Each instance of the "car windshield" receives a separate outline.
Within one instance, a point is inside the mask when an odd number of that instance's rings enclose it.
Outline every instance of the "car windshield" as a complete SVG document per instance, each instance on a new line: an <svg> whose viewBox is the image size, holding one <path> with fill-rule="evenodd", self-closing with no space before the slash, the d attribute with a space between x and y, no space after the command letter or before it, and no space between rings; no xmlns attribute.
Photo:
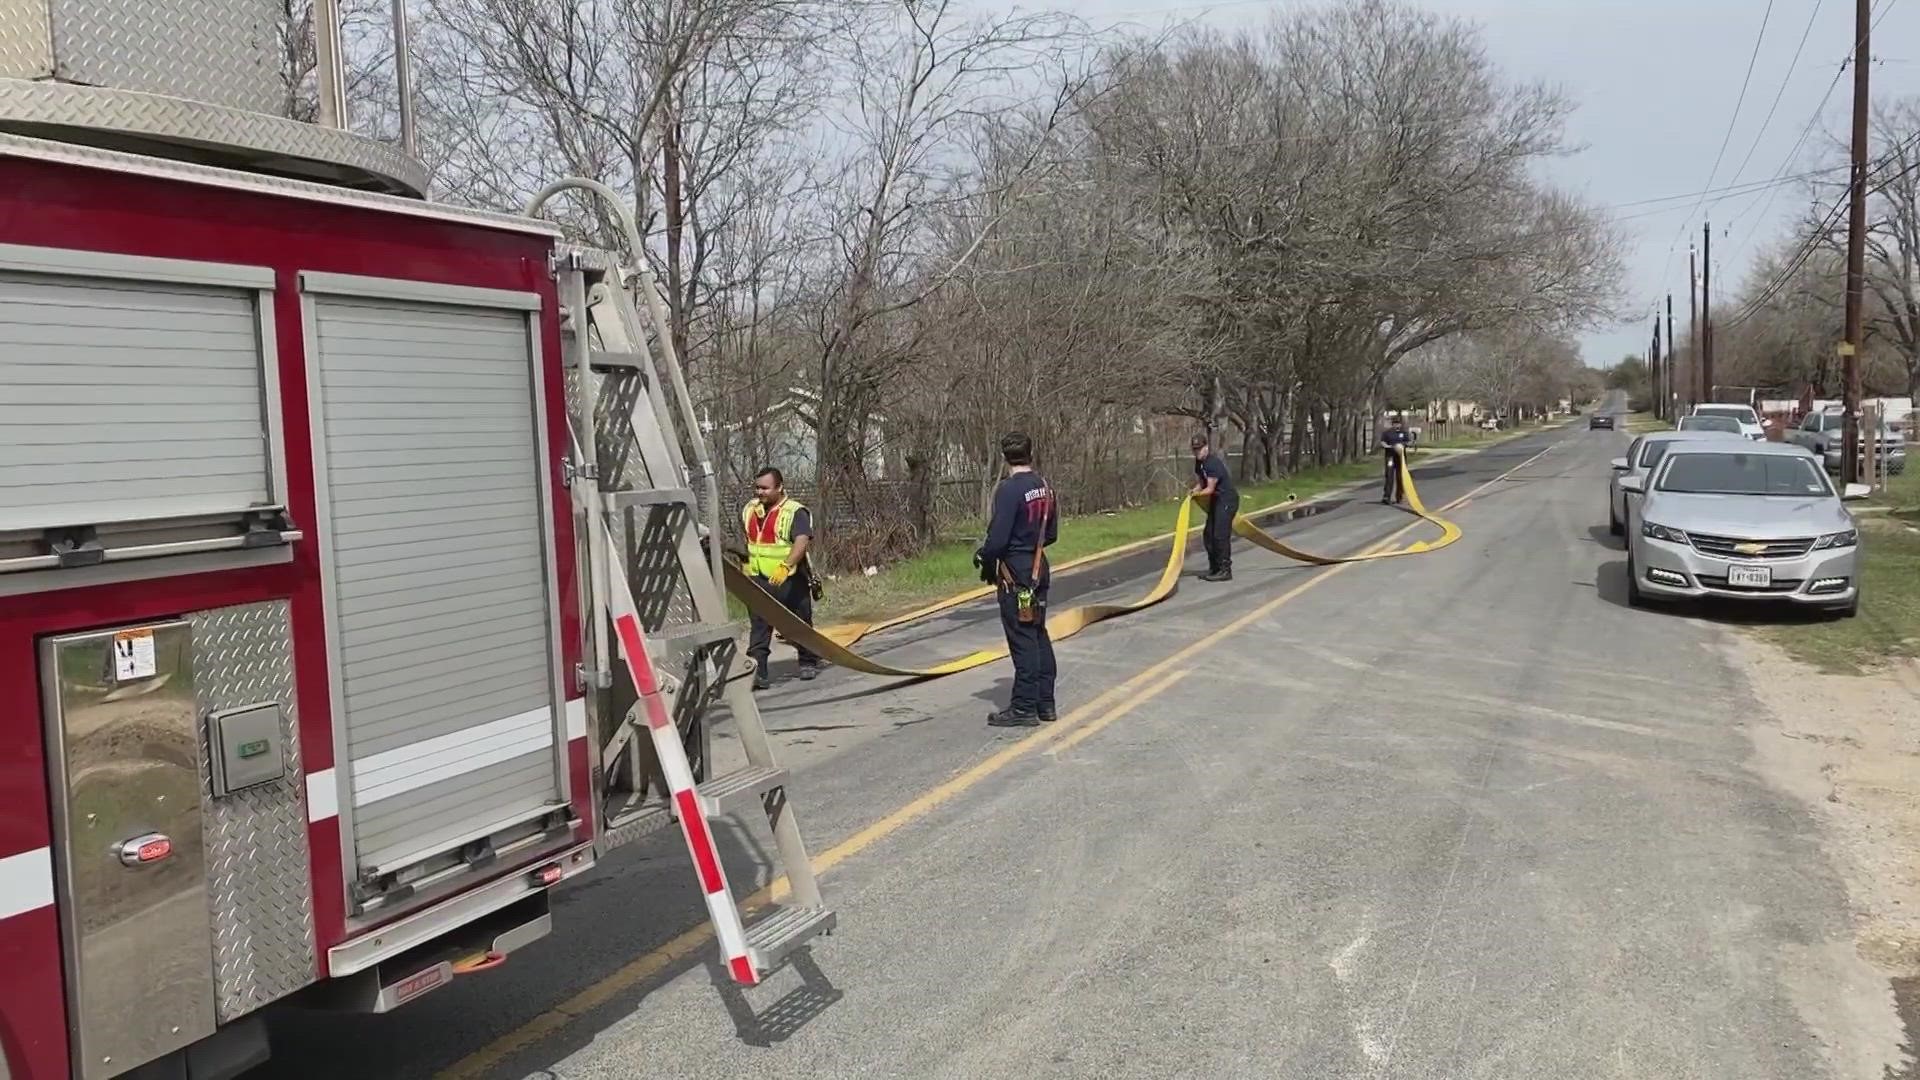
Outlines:
<svg viewBox="0 0 1920 1080"><path fill-rule="evenodd" d="M1658 490L1677 493L1807 497L1833 494L1825 475L1810 458L1777 454L1718 453L1689 452L1673 456L1661 478Z"/></svg>
<svg viewBox="0 0 1920 1080"><path fill-rule="evenodd" d="M1759 424L1758 416L1750 406L1697 406L1693 415L1700 416L1722 416L1731 418L1738 422L1753 424Z"/></svg>
<svg viewBox="0 0 1920 1080"><path fill-rule="evenodd" d="M1716 431L1740 434L1741 429L1739 421L1730 416L1717 414L1703 414L1681 418L1678 430L1687 431Z"/></svg>

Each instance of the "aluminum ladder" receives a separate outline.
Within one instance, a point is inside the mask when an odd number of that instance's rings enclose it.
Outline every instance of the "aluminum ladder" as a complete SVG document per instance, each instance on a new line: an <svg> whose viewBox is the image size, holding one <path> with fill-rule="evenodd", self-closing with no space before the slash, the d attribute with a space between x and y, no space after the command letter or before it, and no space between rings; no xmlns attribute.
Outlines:
<svg viewBox="0 0 1920 1080"><path fill-rule="evenodd" d="M561 249L553 266L562 312L562 342L573 449L566 472L575 507L587 598L586 658L575 677L587 692L596 777L598 849L603 854L677 822L687 845L732 982L756 986L815 936L832 931L836 916L824 903L788 795L789 774L778 765L751 690L752 669L739 648L745 626L729 617L720 572L717 496L697 420L672 348L665 310L644 263L632 270L601 251ZM756 805L767 819L789 896L748 925L729 887L711 826L715 817L748 816ZM730 716L747 759L745 767L724 775L707 776L713 717ZM703 508L691 485L704 483L708 525L695 526ZM668 395L678 397L684 424L676 426ZM688 468L689 449L700 467Z"/></svg>

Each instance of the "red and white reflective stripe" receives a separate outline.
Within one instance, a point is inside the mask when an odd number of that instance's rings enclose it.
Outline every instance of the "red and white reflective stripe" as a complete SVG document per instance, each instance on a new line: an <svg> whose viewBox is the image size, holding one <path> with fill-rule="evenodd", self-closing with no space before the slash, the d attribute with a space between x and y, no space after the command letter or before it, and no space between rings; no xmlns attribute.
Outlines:
<svg viewBox="0 0 1920 1080"><path fill-rule="evenodd" d="M640 696L648 727L705 899L726 964L737 983L754 986L760 979L746 947L744 924L733 898L706 817L698 799L689 762L660 690L653 664L646 650L641 628L626 588L617 587L612 598L615 630L632 681ZM622 554L614 547L615 566Z"/></svg>
<svg viewBox="0 0 1920 1080"><path fill-rule="evenodd" d="M0 857L0 920L52 906L55 900L50 848L42 848Z"/></svg>

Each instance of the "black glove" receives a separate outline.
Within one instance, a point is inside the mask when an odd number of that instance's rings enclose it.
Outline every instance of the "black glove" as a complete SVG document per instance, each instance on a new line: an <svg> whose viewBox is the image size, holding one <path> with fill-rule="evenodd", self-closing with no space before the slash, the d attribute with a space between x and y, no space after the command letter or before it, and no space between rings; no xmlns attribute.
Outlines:
<svg viewBox="0 0 1920 1080"><path fill-rule="evenodd" d="M980 580L987 584L994 584L996 580L992 563L984 557L981 551L977 550L973 555L973 564L980 573Z"/></svg>

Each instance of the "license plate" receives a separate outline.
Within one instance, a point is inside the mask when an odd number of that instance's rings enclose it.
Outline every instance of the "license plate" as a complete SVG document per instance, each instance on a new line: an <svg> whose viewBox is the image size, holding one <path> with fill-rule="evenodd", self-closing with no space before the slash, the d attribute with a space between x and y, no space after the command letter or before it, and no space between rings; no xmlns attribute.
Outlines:
<svg viewBox="0 0 1920 1080"><path fill-rule="evenodd" d="M1728 576L1729 586L1767 588L1771 583L1771 569L1767 567L1741 566L1729 567Z"/></svg>

